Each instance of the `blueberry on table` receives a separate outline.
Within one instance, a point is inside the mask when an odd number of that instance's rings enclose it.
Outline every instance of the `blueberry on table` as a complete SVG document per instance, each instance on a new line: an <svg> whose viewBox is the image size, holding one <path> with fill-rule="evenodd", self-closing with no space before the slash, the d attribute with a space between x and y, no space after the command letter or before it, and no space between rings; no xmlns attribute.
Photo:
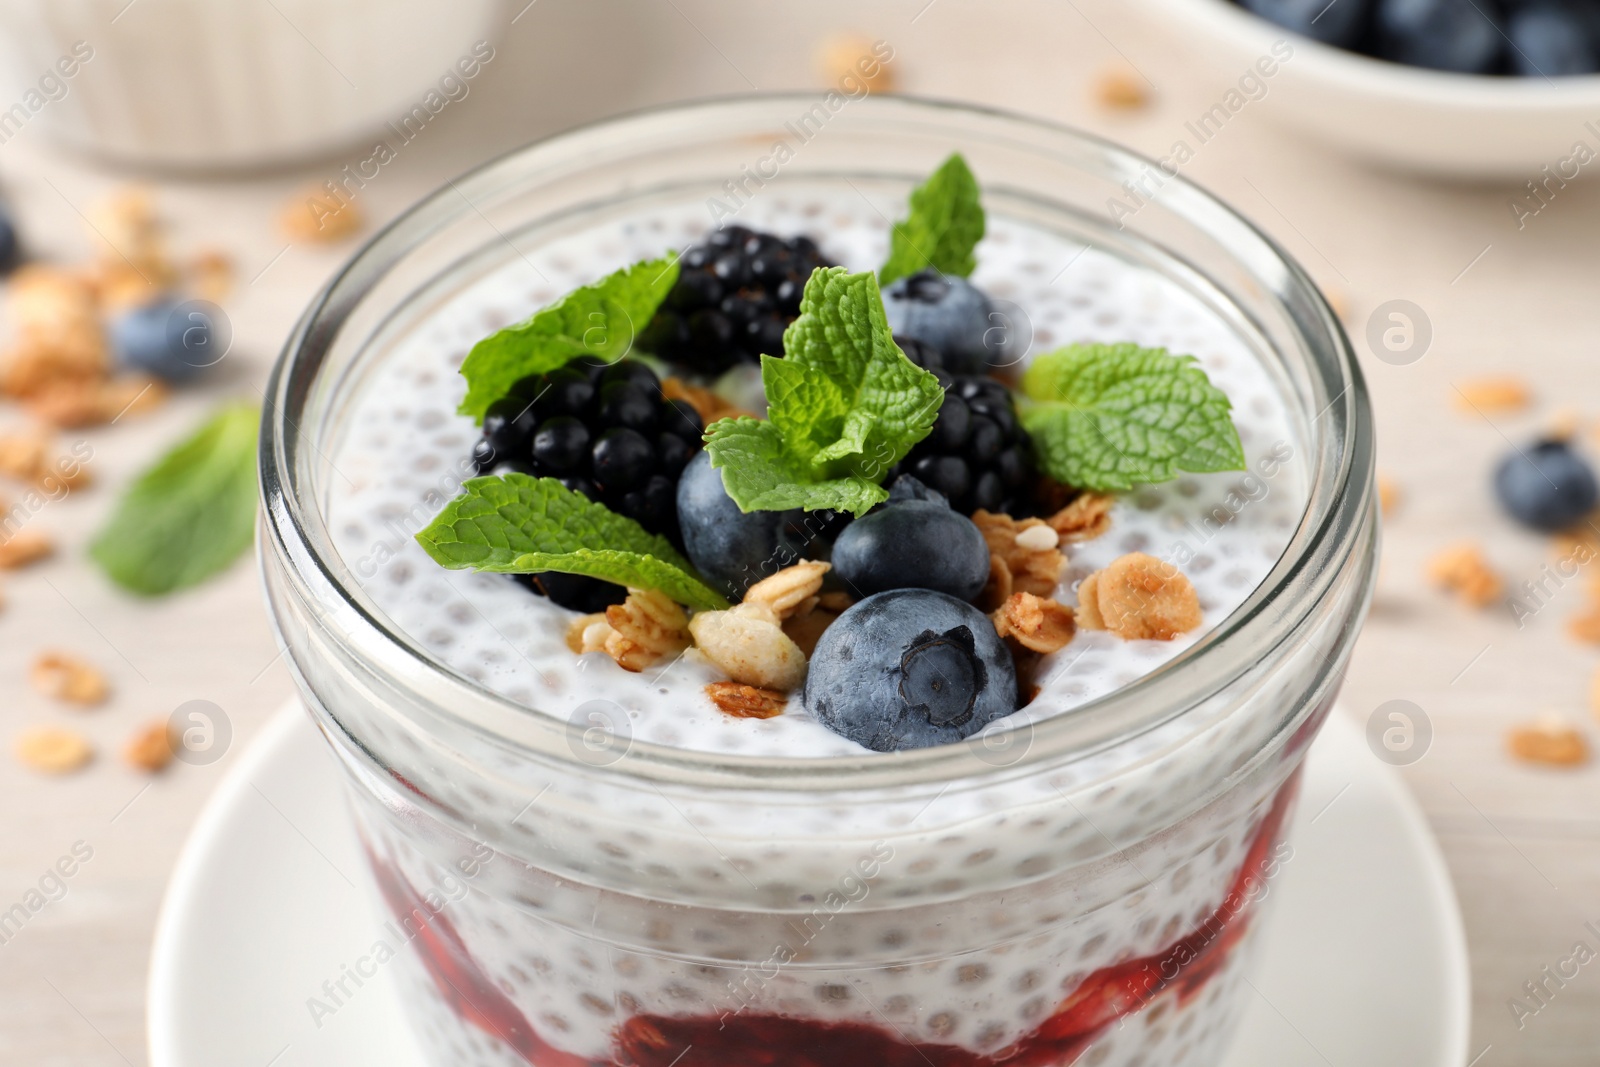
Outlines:
<svg viewBox="0 0 1600 1067"><path fill-rule="evenodd" d="M1007 332L995 318L995 309L989 298L963 277L943 274L931 268L894 280L883 291L884 308L892 333L931 346L942 356L942 369L954 374L977 374L1008 361L1005 340Z"/></svg>
<svg viewBox="0 0 1600 1067"><path fill-rule="evenodd" d="M969 602L983 590L989 575L989 548L973 521L951 510L947 504L930 500L904 499L888 502L844 528L835 543L831 559L836 573L854 595L869 595L895 589L918 588L936 590Z"/></svg>
<svg viewBox="0 0 1600 1067"><path fill-rule="evenodd" d="M1481 0L1378 0L1374 28L1378 54L1385 58L1410 65L1462 73L1491 73L1499 65L1505 40L1492 7Z"/></svg>
<svg viewBox="0 0 1600 1067"><path fill-rule="evenodd" d="M706 582L737 602L752 583L811 555L812 527L820 527L821 520L800 510L743 512L724 489L721 471L711 467L710 455L702 450L685 467L677 487L676 507L685 553Z"/></svg>
<svg viewBox="0 0 1600 1067"><path fill-rule="evenodd" d="M1581 519L1595 507L1600 491L1590 465L1573 451L1566 441L1548 440L1506 455L1496 469L1493 482L1496 495L1506 511L1523 524L1544 532L1556 531Z"/></svg>
<svg viewBox="0 0 1600 1067"><path fill-rule="evenodd" d="M8 208L4 204L0 204L0 274L9 274L19 266L23 259L20 240L14 220Z"/></svg>
<svg viewBox="0 0 1600 1067"><path fill-rule="evenodd" d="M1013 660L987 616L968 604L944 593L920 589L904 589L875 594L847 609L823 634L811 658L802 700L805 708L828 728L872 750L884 752L954 743L973 735L1016 709L1017 687Z"/></svg>
<svg viewBox="0 0 1600 1067"><path fill-rule="evenodd" d="M1597 20L1593 11L1581 13L1566 5L1548 2L1534 2L1515 7L1509 14L1506 32L1511 41L1510 60L1517 73L1525 76L1550 77L1590 74L1600 70L1600 60L1595 41L1586 31L1583 15L1588 14L1589 28L1593 28Z"/></svg>
<svg viewBox="0 0 1600 1067"><path fill-rule="evenodd" d="M108 337L120 365L172 382L188 381L219 360L226 349L227 339L219 329L213 313L208 313L199 302L184 302L168 297L124 311L111 320Z"/></svg>
<svg viewBox="0 0 1600 1067"><path fill-rule="evenodd" d="M1348 47L1358 43L1366 24L1369 0L1280 0L1241 0L1243 6L1265 19L1294 32L1335 46Z"/></svg>

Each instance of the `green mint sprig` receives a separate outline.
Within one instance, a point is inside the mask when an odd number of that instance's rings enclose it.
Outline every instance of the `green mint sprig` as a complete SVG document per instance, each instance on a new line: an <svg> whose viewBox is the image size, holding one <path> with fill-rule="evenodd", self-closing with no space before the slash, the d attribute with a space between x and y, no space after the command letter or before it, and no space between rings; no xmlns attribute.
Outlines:
<svg viewBox="0 0 1600 1067"><path fill-rule="evenodd" d="M924 182L911 192L909 217L893 226L891 233L889 257L879 272L879 284L886 285L900 277L914 274L930 266L946 274L968 276L976 267L975 247L984 235L986 223L977 181L962 156L958 153L952 155Z"/></svg>
<svg viewBox="0 0 1600 1067"><path fill-rule="evenodd" d="M728 608L728 600L705 584L691 566L666 539L551 479L510 472L501 476L473 478L464 483L462 494L450 502L415 538L433 559L446 568L505 573L561 572L589 576L633 588L658 590L678 602L699 610Z"/></svg>
<svg viewBox="0 0 1600 1067"><path fill-rule="evenodd" d="M852 274L838 267L817 269L805 285L799 316L784 333L785 358L762 355L761 370L768 406L768 421L745 418L718 420L705 435L712 466L722 471L724 488L742 510L832 509L860 515L888 496L879 484L889 469L931 430L944 395L935 375L910 363L892 339L877 283L870 273Z"/></svg>
<svg viewBox="0 0 1600 1067"><path fill-rule="evenodd" d="M125 492L114 513L90 545L89 554L115 583L129 591L148 596L164 595L197 584L228 567L253 544L257 511L257 448L260 414L258 405L240 402L228 404L148 469Z"/></svg>
<svg viewBox="0 0 1600 1067"><path fill-rule="evenodd" d="M490 405L508 394L517 381L529 375L547 373L582 355L612 363L628 353L638 332L642 331L678 278L679 268L675 256L639 262L577 289L523 321L500 330L475 344L459 369L469 386L459 411L480 423Z"/></svg>
<svg viewBox="0 0 1600 1067"><path fill-rule="evenodd" d="M1193 357L1126 343L1114 344L1076 344L1036 357L1023 376L1022 422L1032 436L1041 466L1052 478L1078 489L1118 491L1171 479L1180 471L1200 473L1244 469L1245 458L1227 396L1211 382Z"/></svg>

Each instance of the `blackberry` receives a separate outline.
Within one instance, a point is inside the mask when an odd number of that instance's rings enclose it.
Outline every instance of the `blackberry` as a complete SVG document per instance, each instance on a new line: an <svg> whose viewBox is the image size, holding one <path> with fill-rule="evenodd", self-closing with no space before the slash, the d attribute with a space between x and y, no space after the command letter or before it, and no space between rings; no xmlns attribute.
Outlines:
<svg viewBox="0 0 1600 1067"><path fill-rule="evenodd" d="M508 395L490 406L471 456L478 473L514 471L553 479L682 546L675 504L679 475L702 443L703 424L695 410L683 400L665 400L656 374L642 362L624 361L614 365L572 364L547 374L531 376L516 383ZM587 613L624 600L624 588L592 578L551 572L514 576L520 583L566 607Z"/></svg>
<svg viewBox="0 0 1600 1067"><path fill-rule="evenodd" d="M704 242L688 247L679 258L680 278L639 340L647 351L710 379L740 363L755 363L762 354L782 356L784 328L798 315L803 286L817 267L829 265L813 240L802 235L786 239L734 225L711 233Z"/></svg>
<svg viewBox="0 0 1600 1067"><path fill-rule="evenodd" d="M907 473L946 496L954 510L967 516L979 509L1019 515L1031 512L1031 496L1037 477L1030 438L1019 422L1011 392L1002 382L984 375L949 375L941 369L921 363L947 381L945 397L933 429L889 474L889 480ZM937 350L922 346L914 360L937 355Z"/></svg>

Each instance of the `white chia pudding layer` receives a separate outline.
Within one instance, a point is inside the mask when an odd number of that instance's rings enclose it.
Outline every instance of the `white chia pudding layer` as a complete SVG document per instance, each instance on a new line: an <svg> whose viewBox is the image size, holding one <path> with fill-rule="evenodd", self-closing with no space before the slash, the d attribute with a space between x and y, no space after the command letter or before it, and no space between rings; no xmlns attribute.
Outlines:
<svg viewBox="0 0 1600 1067"><path fill-rule="evenodd" d="M794 1019L874 1031L891 1043L948 1048L938 1067L997 1062L1195 1067L1216 1062L1232 1028L1258 904L1293 851L1279 840L1299 744L1282 741L1261 765L1248 711L1296 706L1337 635L1310 640L1295 665L1261 680L1244 707L1199 707L1121 744L1042 771L907 794L776 798L639 785L556 786L506 745L474 752L485 773L465 782L445 768L410 786L453 817L449 828L400 792L378 804L358 789L360 822L391 912L429 917L448 937L419 937L405 985L419 1002L413 1023L440 1065L613 1063L689 1067L747 1062L713 1050L742 1021ZM412 539L460 487L477 429L456 411L465 389L457 367L476 340L622 265L700 240L708 226L703 204L665 206L522 248L496 271L417 314L364 378L328 455L327 526L346 567L392 628L438 663L536 714L578 722L591 701L614 701L633 740L702 752L786 758L870 755L791 704L771 720L731 718L708 701L703 686L723 676L693 650L663 667L630 674L603 654L573 655L564 637L574 615L501 576L444 571ZM1158 271L993 212L973 282L1026 313L1034 354L1076 341L1134 342L1194 356L1232 402L1248 470L1189 476L1121 496L1105 536L1070 547L1058 599L1070 605L1081 578L1134 550L1175 562L1196 586L1205 625L1170 642L1132 641L1085 630L1041 665L1038 697L1004 724L1057 717L1160 668L1234 613L1279 560L1301 517L1308 491L1302 429L1284 387L1220 313ZM810 234L831 260L860 271L882 262L896 204L790 190L751 201L737 222L783 235ZM1197 980L1158 986L1078 1044L1020 1049L1115 970L1147 958ZM330 706L326 710L388 767L417 764L424 747L375 708ZM488 861L462 866L488 824L515 838ZM469 888L438 911L412 903L456 880ZM677 1034L671 1019L712 1019L706 1034ZM317 694L340 689L332 675L306 679ZM874 1062L841 1054L837 1067Z"/></svg>
<svg viewBox="0 0 1600 1067"><path fill-rule="evenodd" d="M697 205L566 237L530 251L417 324L373 376L351 414L348 432L330 459L337 473L327 515L335 544L367 593L399 630L449 668L528 708L565 719L584 702L605 697L626 709L634 739L703 751L790 757L854 755L867 751L809 717L794 699L784 714L771 719L734 718L716 709L703 687L724 676L693 650L666 670L626 671L599 652L576 658L564 640L574 613L534 596L503 576L450 572L434 564L412 538L460 488L477 428L456 410L466 390L457 368L476 340L618 267L699 240L707 229L704 207ZM1242 603L1279 559L1305 507L1305 472L1279 386L1223 320L1190 294L1155 273L1053 234L992 217L972 281L995 297L1013 302L1031 320L1033 353L1080 341L1128 341L1194 356L1231 401L1249 470L1192 476L1125 494L1114 506L1110 534L1071 548L1059 596L1067 604L1081 578L1128 552L1146 552L1177 564L1196 587L1206 626L1170 641L1125 641L1105 632L1083 631L1042 665L1039 697L1016 716L1034 720L1056 715L1127 684L1182 652ZM834 261L860 271L882 261L888 243L886 218L865 202L757 199L740 222L780 234L808 233Z"/></svg>

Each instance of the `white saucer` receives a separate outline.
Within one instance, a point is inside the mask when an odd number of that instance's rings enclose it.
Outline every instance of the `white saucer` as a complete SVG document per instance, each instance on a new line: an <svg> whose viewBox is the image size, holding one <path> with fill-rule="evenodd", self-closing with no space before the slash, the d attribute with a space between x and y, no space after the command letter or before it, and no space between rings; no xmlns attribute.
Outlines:
<svg viewBox="0 0 1600 1067"><path fill-rule="evenodd" d="M347 1067L352 1064L423 1067L384 971L368 981L333 1015L315 1022L306 1002L376 941L381 923L367 910L362 867L332 758L304 712L295 706L278 714L210 799L173 875L158 926L151 973L149 1032L152 1067ZM1251 1005L1225 1067L1457 1067L1466 1060L1469 1002L1466 953L1458 908L1439 853L1418 810L1393 771L1371 755L1358 731L1336 711L1313 748L1293 834L1294 856L1282 869Z"/></svg>

